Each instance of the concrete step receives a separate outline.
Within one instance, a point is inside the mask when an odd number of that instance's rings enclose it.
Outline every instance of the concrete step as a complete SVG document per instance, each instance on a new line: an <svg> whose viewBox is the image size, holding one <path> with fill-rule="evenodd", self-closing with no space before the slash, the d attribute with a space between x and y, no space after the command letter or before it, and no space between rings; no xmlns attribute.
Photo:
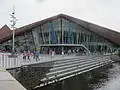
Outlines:
<svg viewBox="0 0 120 90"><path fill-rule="evenodd" d="M79 70L69 72L69 74L63 73L65 74L60 74L56 77L62 78L63 77L65 78L66 77L73 74L79 74L83 72L85 71L89 71L93 69L98 68L98 66L101 67L99 66L103 66L111 62L111 59L109 62L107 61L99 63L98 62L95 66L94 64L90 66L80 69L77 69ZM78 73L79 71L80 73ZM61 75L62 77L60 77ZM61 79L61 80L62 80L63 79Z"/></svg>
<svg viewBox="0 0 120 90"><path fill-rule="evenodd" d="M95 67L98 65L100 65L108 63L108 61L103 62L93 63L88 66L85 66L81 68L82 67L78 67L78 69L70 71L71 72L67 72L59 74L58 73L57 77L63 76L61 77L65 76L64 77L71 74L72 73L76 73L80 71L85 70L90 68Z"/></svg>
<svg viewBox="0 0 120 90"><path fill-rule="evenodd" d="M101 61L97 60L97 61L94 60L94 61L86 62L81 64L81 63L76 66L72 66L64 69L64 68L62 68L58 70L53 72L50 72L46 74L47 77L53 76L52 75L54 76L54 75L57 75L61 73L65 73L65 72L68 72L76 69L76 68L83 68L83 67L89 66L89 65L92 65L92 64L97 64L97 63L100 63ZM94 62L95 61L95 62Z"/></svg>
<svg viewBox="0 0 120 90"><path fill-rule="evenodd" d="M56 61L60 63L55 63L55 61L53 67L57 67L67 65L69 65L69 63L73 63L78 61L82 61L80 62L85 61L92 60L92 58L86 59L82 59L79 58L75 59L74 60L72 59L68 61L67 59L67 61L65 60L62 62ZM95 58L93 59L97 59L99 58Z"/></svg>
<svg viewBox="0 0 120 90"><path fill-rule="evenodd" d="M85 62L87 61L85 60L76 59L76 60L69 61L60 63L58 64L54 64L53 67L54 68L60 67L72 64L76 63Z"/></svg>
<svg viewBox="0 0 120 90"><path fill-rule="evenodd" d="M103 62L98 62L100 61L92 63L86 66L86 65L81 66L83 67L71 68L73 69L66 71L68 72L63 72L56 75L52 75L48 77L41 80L41 81L45 82L50 81L56 79L64 78L70 75L78 73L88 69L94 68L100 66L104 66L102 65L107 64L111 62L111 60L107 60Z"/></svg>
<svg viewBox="0 0 120 90"><path fill-rule="evenodd" d="M50 72L57 69L58 67L58 69L61 68L67 67L72 64L81 63L90 61L94 61L95 60L96 62L96 59L101 61L105 59L109 59L105 57L101 57L103 58L96 58L92 59L94 58L88 59L87 60L85 59L83 60L77 59L70 61L65 62L67 61L63 62L65 63L62 62L58 64L53 65L53 68L50 69Z"/></svg>
<svg viewBox="0 0 120 90"><path fill-rule="evenodd" d="M69 59L71 58L67 59L56 60L55 59L54 64L58 64L63 63L70 61L77 60L79 59L80 60L92 59L93 57L93 56L88 57L90 56L88 56L84 57L86 56L82 57L78 57L74 58ZM98 58L99 57L95 57L94 58Z"/></svg>
<svg viewBox="0 0 120 90"><path fill-rule="evenodd" d="M50 73L51 72L59 71L60 69L64 69L76 66L88 63L96 61L97 60L90 59L92 60L79 60L74 62L70 62L66 63L67 64L52 66L54 67L50 69ZM57 67L56 68L56 66L57 66Z"/></svg>

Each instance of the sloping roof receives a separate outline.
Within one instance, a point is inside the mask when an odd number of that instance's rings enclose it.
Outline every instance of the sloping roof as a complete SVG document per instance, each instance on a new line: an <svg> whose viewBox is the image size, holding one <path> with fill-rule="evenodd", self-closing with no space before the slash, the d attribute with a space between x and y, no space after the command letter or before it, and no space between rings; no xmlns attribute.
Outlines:
<svg viewBox="0 0 120 90"><path fill-rule="evenodd" d="M22 27L15 30L15 35L18 35L30 30L33 28L34 28L42 24L46 23L50 21L61 17L69 20L77 24L89 29L91 31L100 35L101 36L102 36L112 42L116 44L120 45L120 39L119 41L120 35L120 33L107 28L105 28L101 26L96 25L89 22L84 21L70 16L62 14L61 14L54 16L47 19L42 20L28 25ZM8 35L3 38L2 37L2 41L0 37L0 42L4 42L4 41L9 39L12 38L12 33L8 33L10 34Z"/></svg>
<svg viewBox="0 0 120 90"><path fill-rule="evenodd" d="M11 29L6 25L4 25L0 30L0 41L3 41L1 40L7 37L11 34Z"/></svg>
<svg viewBox="0 0 120 90"><path fill-rule="evenodd" d="M120 45L120 33L115 31L101 26L94 24L93 24L89 22L78 19L70 16L64 15L65 18L70 20L76 23L77 24L82 26L97 34L105 38L114 43L118 45Z"/></svg>

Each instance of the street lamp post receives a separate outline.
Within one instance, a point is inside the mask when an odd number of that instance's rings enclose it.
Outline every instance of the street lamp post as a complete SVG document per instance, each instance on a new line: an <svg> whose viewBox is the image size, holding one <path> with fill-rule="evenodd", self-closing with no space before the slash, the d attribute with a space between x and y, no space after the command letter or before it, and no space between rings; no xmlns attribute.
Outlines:
<svg viewBox="0 0 120 90"><path fill-rule="evenodd" d="M11 24L12 22L11 26L13 33L12 32L13 36L12 49L13 54L15 51L15 28L16 22L17 20L15 16L15 12L13 8L13 11L11 15L10 14L11 18L11 22L10 20Z"/></svg>
<svg viewBox="0 0 120 90"><path fill-rule="evenodd" d="M13 29L13 46L12 50L14 53L15 49L14 50L15 39L14 41L15 34L14 27Z"/></svg>

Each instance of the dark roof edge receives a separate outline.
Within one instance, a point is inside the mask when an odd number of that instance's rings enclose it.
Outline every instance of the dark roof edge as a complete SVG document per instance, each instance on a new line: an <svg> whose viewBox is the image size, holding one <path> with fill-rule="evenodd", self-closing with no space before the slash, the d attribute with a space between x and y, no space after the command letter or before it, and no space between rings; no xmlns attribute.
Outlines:
<svg viewBox="0 0 120 90"><path fill-rule="evenodd" d="M30 29L34 28L49 21L62 17L63 18L65 18L74 22L77 24L78 24L86 28L87 28L93 32L99 34L99 35L104 37L105 38L106 38L112 42L116 44L120 45L120 43L118 39L114 37L116 36L120 38L120 33L111 29L106 28L92 23L86 21L76 18L74 18L74 17L63 14L59 14L55 16L52 16L52 17L42 20L38 21L34 23L23 26L17 29L16 28L15 34L18 35L27 31ZM0 42L7 40L11 38L11 34L10 36L6 37L1 41ZM108 34L113 35L113 39L109 37L112 37L110 36L106 35ZM117 39L117 41L114 40Z"/></svg>
<svg viewBox="0 0 120 90"><path fill-rule="evenodd" d="M6 29L11 30L6 24L0 28L0 30L3 30L4 28L8 28Z"/></svg>

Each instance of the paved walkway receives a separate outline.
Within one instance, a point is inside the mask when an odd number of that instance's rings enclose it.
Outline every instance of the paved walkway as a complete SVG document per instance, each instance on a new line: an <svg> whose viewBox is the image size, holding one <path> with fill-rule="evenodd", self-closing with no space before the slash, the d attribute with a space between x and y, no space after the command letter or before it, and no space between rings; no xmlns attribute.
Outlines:
<svg viewBox="0 0 120 90"><path fill-rule="evenodd" d="M30 59L28 59L27 55L25 60L24 58L23 60L23 55L21 54L16 57L17 58L13 57L9 57L10 54L8 53L0 53L0 67L6 68L7 69L17 67L21 67L23 65L33 64L46 62L58 60L65 59L70 59L75 58L80 56L76 56L76 54L66 55L54 55L54 56L46 54L40 54L39 59L40 60L35 61L37 60L33 57L35 56L30 56Z"/></svg>
<svg viewBox="0 0 120 90"><path fill-rule="evenodd" d="M31 55L29 60L27 56L26 55L26 59L23 59L23 54L20 54L16 57L9 57L10 53L0 53L0 67L2 67L6 69L18 67L21 67L22 65L26 65L40 63L52 61L66 59L78 58L85 57L90 57L88 56L76 56L76 54L72 54L68 55L67 54L63 55L54 55L54 56L46 54L40 54L39 58L40 59L36 61L36 58L35 60L34 56ZM94 55L93 55L91 56L96 56Z"/></svg>
<svg viewBox="0 0 120 90"><path fill-rule="evenodd" d="M26 89L15 79L9 74L9 72L2 68L0 68L0 90L28 90Z"/></svg>

